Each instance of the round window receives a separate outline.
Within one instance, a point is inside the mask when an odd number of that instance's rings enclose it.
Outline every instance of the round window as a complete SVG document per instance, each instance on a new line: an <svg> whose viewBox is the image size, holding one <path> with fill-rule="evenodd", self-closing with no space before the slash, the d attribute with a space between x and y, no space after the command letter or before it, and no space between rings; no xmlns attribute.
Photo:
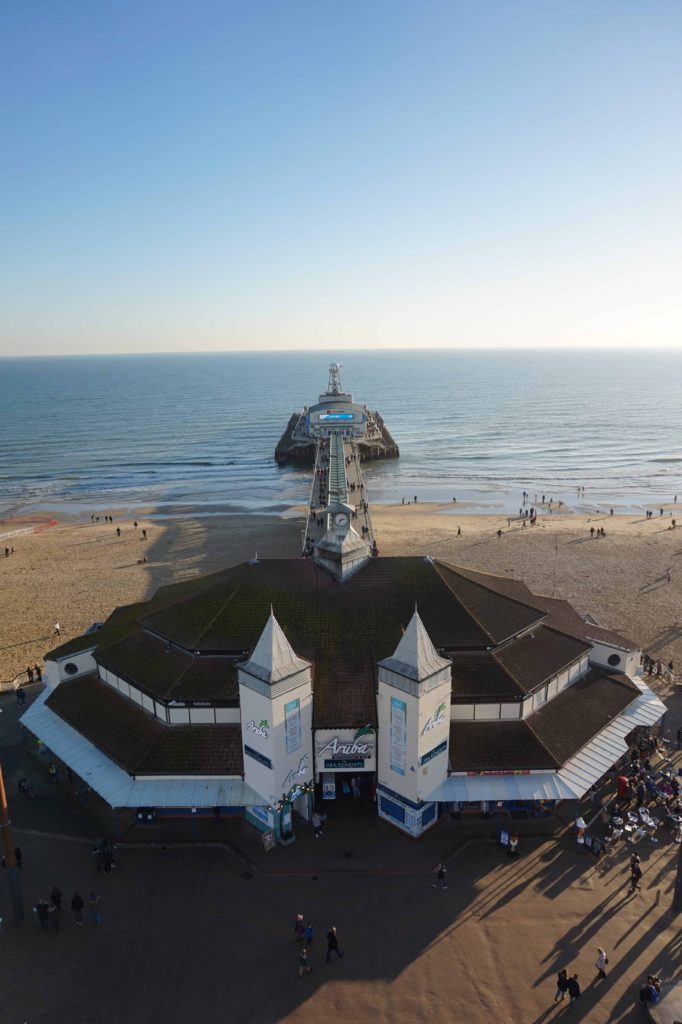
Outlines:
<svg viewBox="0 0 682 1024"><path fill-rule="evenodd" d="M613 654L608 657L607 661L610 666L615 667L621 664L621 658L618 654Z"/></svg>
<svg viewBox="0 0 682 1024"><path fill-rule="evenodd" d="M69 662L64 665L64 672L69 675L73 675L77 674L79 670L77 664Z"/></svg>

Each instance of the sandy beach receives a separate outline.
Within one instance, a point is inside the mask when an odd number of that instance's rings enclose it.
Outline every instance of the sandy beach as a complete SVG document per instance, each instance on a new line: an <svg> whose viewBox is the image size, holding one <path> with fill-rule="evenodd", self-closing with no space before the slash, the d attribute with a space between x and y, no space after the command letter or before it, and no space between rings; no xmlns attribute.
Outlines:
<svg viewBox="0 0 682 1024"><path fill-rule="evenodd" d="M670 529L672 517L682 523L682 506L664 505L664 515L648 520L643 515L615 514L544 513L533 528L499 515L472 515L449 505L420 504L372 507L380 555L429 555L469 567L522 579L535 591L564 598L606 626L624 632L654 656L682 667L682 526ZM192 516L163 520L138 519L138 526L113 512L115 523L65 522L2 542L15 546L14 554L0 559L0 682L10 680L56 645L52 624L60 622L62 638L78 635L94 622L104 620L115 607L148 598L162 584L207 573L253 557L297 557L303 520L294 516L236 515ZM589 528L604 527L607 536L592 540ZM25 525L15 520L0 525L0 533ZM148 530L148 540L142 540L142 528Z"/></svg>

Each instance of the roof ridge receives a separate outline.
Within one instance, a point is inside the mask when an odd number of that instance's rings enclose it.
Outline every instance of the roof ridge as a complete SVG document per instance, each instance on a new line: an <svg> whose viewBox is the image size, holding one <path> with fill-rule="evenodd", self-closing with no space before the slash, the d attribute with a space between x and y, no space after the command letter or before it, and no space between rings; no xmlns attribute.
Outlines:
<svg viewBox="0 0 682 1024"><path fill-rule="evenodd" d="M232 601L252 566L251 562L246 562L241 564L243 565L243 572L237 575L236 583L211 619L205 625L201 632L196 636L192 642L193 649L197 646L202 638L209 630L223 612L228 604Z"/></svg>
<svg viewBox="0 0 682 1024"><path fill-rule="evenodd" d="M544 741L540 738L530 722L530 718L537 712L535 710L528 719L521 719L525 722L526 726L535 739L552 760L555 765L555 769L561 766L559 760L553 752L548 747ZM550 703L549 700L543 707Z"/></svg>
<svg viewBox="0 0 682 1024"><path fill-rule="evenodd" d="M495 642L493 637L476 616L464 603L460 597L455 593L449 585L447 580L440 571L440 564L438 560L432 560L432 564L441 579L458 604L465 612L476 624L490 643L491 645L495 646ZM448 563L442 563L444 566Z"/></svg>
<svg viewBox="0 0 682 1024"><path fill-rule="evenodd" d="M479 581L471 579L465 575L468 570L464 567L455 566L450 563L442 562L448 569L474 586L490 591L503 600L509 601L524 608L537 612L545 618L549 615L547 611L537 607L510 595L501 593ZM489 573L481 573L481 575L486 575L491 577L491 579L498 579L505 580L505 577L494 577ZM511 582L523 582L512 578ZM470 571L478 573L478 570L470 570Z"/></svg>
<svg viewBox="0 0 682 1024"><path fill-rule="evenodd" d="M527 695L526 691L522 689L521 684L517 677L513 674L511 670L506 667L499 659L496 651L489 652L504 675L505 675L521 690L524 695L524 700Z"/></svg>

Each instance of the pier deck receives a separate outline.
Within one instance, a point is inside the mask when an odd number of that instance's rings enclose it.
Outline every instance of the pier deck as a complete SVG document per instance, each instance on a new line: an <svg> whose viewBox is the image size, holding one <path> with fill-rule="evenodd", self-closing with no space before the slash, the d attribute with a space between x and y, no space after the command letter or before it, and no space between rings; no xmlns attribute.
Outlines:
<svg viewBox="0 0 682 1024"><path fill-rule="evenodd" d="M349 441L343 441L339 435L332 435L329 443L320 442L317 447L309 507L308 521L303 546L314 544L324 536L326 527L326 508L330 503L341 502L355 508L352 524L357 533L372 545L375 539L361 468L360 455L356 445ZM332 453L330 446L341 445L341 451ZM363 534L363 526L368 532Z"/></svg>

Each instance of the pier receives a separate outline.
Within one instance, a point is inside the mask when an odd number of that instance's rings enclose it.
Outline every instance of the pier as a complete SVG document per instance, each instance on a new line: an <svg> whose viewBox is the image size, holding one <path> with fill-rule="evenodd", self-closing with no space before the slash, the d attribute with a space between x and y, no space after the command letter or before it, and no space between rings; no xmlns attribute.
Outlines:
<svg viewBox="0 0 682 1024"><path fill-rule="evenodd" d="M356 443L342 438L341 432L335 431L328 438L320 439L317 443L308 511L307 524L303 540L303 554L311 553L314 548L326 535L330 526L328 517L345 513L341 510L347 510L353 528L368 544L371 549L375 549L375 539L361 467L361 458Z"/></svg>

